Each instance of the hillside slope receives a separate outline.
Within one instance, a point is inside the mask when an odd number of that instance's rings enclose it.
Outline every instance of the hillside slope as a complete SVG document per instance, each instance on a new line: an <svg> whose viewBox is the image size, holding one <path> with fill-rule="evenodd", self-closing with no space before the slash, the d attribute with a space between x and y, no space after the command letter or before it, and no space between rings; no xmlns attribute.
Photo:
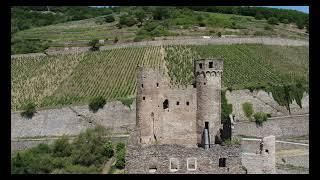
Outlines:
<svg viewBox="0 0 320 180"><path fill-rule="evenodd" d="M104 16L87 19L77 21L73 21L23 30L13 34L11 50L12 54L16 54L36 52L43 52L46 48L51 47L82 46L87 46L89 41L96 39L103 40L104 45L114 44L115 37L121 42L127 42L188 36L196 37L203 36L213 36L217 37L220 35L253 36L271 36L307 40L309 36L304 28L300 29L293 23L280 23L272 25L265 19L257 19L251 16L245 16L233 14L226 14L198 11L193 11L189 9L171 9L172 11L167 18L154 19L152 11L143 11L145 16L142 23L138 23L135 13L130 10L122 9L117 12L113 12L115 21L107 23Z"/></svg>
<svg viewBox="0 0 320 180"><path fill-rule="evenodd" d="M126 48L124 48L79 54L69 55L59 55L55 56L19 58L11 61L11 76L12 88L11 92L12 96L11 100L12 110L20 109L23 104L29 101L35 101L38 107L48 107L72 104L86 104L93 97L103 95L107 100L111 100L135 96L136 88L136 81L137 65L153 66L160 66L165 64L169 70L169 74L174 84L183 85L191 84L193 79L192 68L192 60L199 58L214 57L221 57L225 59L224 63L223 86L236 89L246 88L248 86L264 84L277 84L288 83L299 80L308 83L309 65L309 58L308 47L303 46L298 47L267 45L202 45Z"/></svg>

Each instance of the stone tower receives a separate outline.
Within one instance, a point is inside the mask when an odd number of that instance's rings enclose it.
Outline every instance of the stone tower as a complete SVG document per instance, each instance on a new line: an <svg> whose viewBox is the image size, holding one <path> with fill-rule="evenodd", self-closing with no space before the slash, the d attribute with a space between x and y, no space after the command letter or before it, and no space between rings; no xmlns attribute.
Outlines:
<svg viewBox="0 0 320 180"><path fill-rule="evenodd" d="M162 99L161 96L163 90L163 86L165 83L163 79L163 69L157 68L150 68L138 67L137 90L136 104L137 110L137 127L139 131L139 140L141 144L152 144L159 140L159 130L160 124L161 112L159 112L159 105Z"/></svg>
<svg viewBox="0 0 320 180"><path fill-rule="evenodd" d="M222 128L221 119L221 80L223 65L223 59L201 59L194 62L194 72L196 77L197 101L196 126L197 130L197 141L198 145L204 145L204 142L209 143L209 146L216 143L216 135L220 136L219 135L220 128Z"/></svg>

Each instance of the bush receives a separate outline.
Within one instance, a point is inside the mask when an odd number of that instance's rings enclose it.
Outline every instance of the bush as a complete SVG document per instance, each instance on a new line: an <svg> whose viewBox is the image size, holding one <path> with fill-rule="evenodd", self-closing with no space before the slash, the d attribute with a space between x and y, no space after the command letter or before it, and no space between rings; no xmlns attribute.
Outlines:
<svg viewBox="0 0 320 180"><path fill-rule="evenodd" d="M133 17L129 16L121 16L119 21L120 25L124 25L130 27L136 24L137 24L137 19L136 21Z"/></svg>
<svg viewBox="0 0 320 180"><path fill-rule="evenodd" d="M73 145L72 158L73 163L85 166L92 166L90 165L101 166L107 159L108 158L104 155L105 151L105 150L104 146L106 141L105 141L104 137L106 134L106 130L101 126L99 126L93 129L87 129L86 132L82 133L76 138L72 144Z"/></svg>
<svg viewBox="0 0 320 180"><path fill-rule="evenodd" d="M112 143L113 142L109 140L109 141L106 142L104 146L104 150L106 150L104 152L106 157L110 158L114 155L114 151Z"/></svg>
<svg viewBox="0 0 320 180"><path fill-rule="evenodd" d="M281 22L285 24L288 24L289 22L289 20L287 19L282 19Z"/></svg>
<svg viewBox="0 0 320 180"><path fill-rule="evenodd" d="M304 27L304 22L302 20L298 20L296 23L296 24L299 29L303 29Z"/></svg>
<svg viewBox="0 0 320 180"><path fill-rule="evenodd" d="M90 101L89 106L90 110L94 111L94 112L98 110L99 108L103 108L103 107L106 103L106 101L104 97L100 96L94 98Z"/></svg>
<svg viewBox="0 0 320 180"><path fill-rule="evenodd" d="M247 102L246 102L242 104L242 108L244 112L246 117L249 119L251 119L251 117L253 113L253 108L251 103Z"/></svg>
<svg viewBox="0 0 320 180"><path fill-rule="evenodd" d="M121 142L117 144L116 149L116 162L115 166L120 169L123 169L125 166L125 152L126 154L125 144Z"/></svg>
<svg viewBox="0 0 320 180"><path fill-rule="evenodd" d="M62 136L62 137L55 141L53 145L53 156L58 157L66 157L71 155L72 149L71 144L69 144L69 141L67 136Z"/></svg>
<svg viewBox="0 0 320 180"><path fill-rule="evenodd" d="M254 114L254 118L256 123L258 124L262 124L263 122L267 120L267 114L263 112L258 112Z"/></svg>
<svg viewBox="0 0 320 180"><path fill-rule="evenodd" d="M117 43L118 41L118 37L116 36L114 40L114 43Z"/></svg>
<svg viewBox="0 0 320 180"><path fill-rule="evenodd" d="M105 22L110 23L115 21L115 19L113 15L109 15L105 17Z"/></svg>
<svg viewBox="0 0 320 180"><path fill-rule="evenodd" d="M91 51L95 51L99 50L100 44L99 45L99 40L98 39L94 39L92 40L87 44L92 47L90 49Z"/></svg>
<svg viewBox="0 0 320 180"><path fill-rule="evenodd" d="M264 18L262 14L261 13L257 13L255 16L255 19L260 20L262 20Z"/></svg>
<svg viewBox="0 0 320 180"><path fill-rule="evenodd" d="M221 37L222 36L221 32L218 32L218 37Z"/></svg>
<svg viewBox="0 0 320 180"><path fill-rule="evenodd" d="M263 28L266 30L273 30L273 28L269 25L267 25Z"/></svg>
<svg viewBox="0 0 320 180"><path fill-rule="evenodd" d="M123 105L128 106L130 109L130 107L132 104L135 98L131 97L126 97L128 98L123 98L119 100L121 101Z"/></svg>
<svg viewBox="0 0 320 180"><path fill-rule="evenodd" d="M35 112L36 114L36 105L32 102L27 103L25 106L24 104L23 111L22 113L21 111L21 116L29 118L32 118L34 114Z"/></svg>
<svg viewBox="0 0 320 180"><path fill-rule="evenodd" d="M279 21L278 19L274 17L270 17L270 19L269 17L267 22L272 25L278 25Z"/></svg>
<svg viewBox="0 0 320 180"><path fill-rule="evenodd" d="M199 25L201 27L205 27L207 25L203 22L200 22Z"/></svg>

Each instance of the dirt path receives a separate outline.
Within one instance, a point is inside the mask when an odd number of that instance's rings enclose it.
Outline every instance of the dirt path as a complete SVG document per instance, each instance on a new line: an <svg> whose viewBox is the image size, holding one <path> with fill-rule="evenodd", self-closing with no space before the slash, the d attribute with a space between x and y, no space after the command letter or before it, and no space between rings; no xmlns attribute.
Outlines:
<svg viewBox="0 0 320 180"><path fill-rule="evenodd" d="M105 165L103 169L102 174L108 174L109 171L111 167L115 160L115 158L113 157L109 159Z"/></svg>
<svg viewBox="0 0 320 180"><path fill-rule="evenodd" d="M304 40L298 40L281 38L267 37L237 37L215 38L211 38L207 39L198 37L184 39L168 40L146 41L138 42L122 43L100 47L100 50L114 49L119 48L133 47L154 46L177 45L203 45L214 44L218 45L229 44L260 44L273 45L296 46L309 46L309 42ZM59 54L65 54L79 52L84 52L89 51L89 47L69 47L67 50L66 51L64 47L53 50L55 51L50 52L50 47L46 53L50 55ZM34 52L33 54L23 54L11 55L11 58L30 56L34 56ZM41 52L37 54L42 54Z"/></svg>

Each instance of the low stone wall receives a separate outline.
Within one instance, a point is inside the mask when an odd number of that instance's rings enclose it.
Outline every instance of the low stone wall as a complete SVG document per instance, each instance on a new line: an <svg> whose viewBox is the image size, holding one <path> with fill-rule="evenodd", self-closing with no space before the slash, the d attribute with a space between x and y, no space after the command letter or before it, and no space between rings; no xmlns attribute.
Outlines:
<svg viewBox="0 0 320 180"><path fill-rule="evenodd" d="M234 136L238 135L256 137L263 137L271 135L278 137L302 136L310 134L309 133L309 116L308 114L306 115L289 116L285 117L273 118L268 119L265 123L264 121L261 127L254 122L238 122L235 126L234 124L234 129L232 129L232 135Z"/></svg>
<svg viewBox="0 0 320 180"><path fill-rule="evenodd" d="M123 134L128 133L135 127L136 123L136 109L134 101L130 108L124 105L121 102L117 101L115 102L111 102L106 104L103 109L99 109L98 111L94 113L89 110L88 106L82 106L66 107L58 109L51 109L38 111L31 119L21 117L20 113L16 112L11 114L11 139L15 139L19 137L28 137L51 136L62 136L63 134L68 135L76 135L88 128L99 124L103 126L112 130L112 133L121 133Z"/></svg>

